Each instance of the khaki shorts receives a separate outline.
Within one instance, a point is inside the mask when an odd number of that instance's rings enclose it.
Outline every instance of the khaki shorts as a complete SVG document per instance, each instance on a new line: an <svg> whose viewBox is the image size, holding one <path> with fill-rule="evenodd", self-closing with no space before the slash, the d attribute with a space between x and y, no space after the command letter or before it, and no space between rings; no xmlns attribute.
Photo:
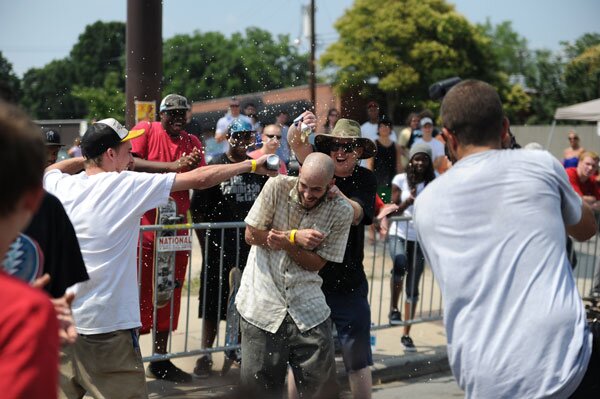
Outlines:
<svg viewBox="0 0 600 399"><path fill-rule="evenodd" d="M114 332L91 335L80 335L74 345L64 347L60 354L60 377L59 398L81 398L86 394L97 399L132 398L147 398L146 384L143 365L137 337L137 330L120 330Z"/></svg>
<svg viewBox="0 0 600 399"><path fill-rule="evenodd" d="M336 381L336 371L331 323L329 319L302 334L288 313L275 335L263 330L249 323L242 318L240 322L242 341L241 383L244 389L260 398L282 398L288 365L292 368L299 395L304 398L336 398L339 388Z"/></svg>

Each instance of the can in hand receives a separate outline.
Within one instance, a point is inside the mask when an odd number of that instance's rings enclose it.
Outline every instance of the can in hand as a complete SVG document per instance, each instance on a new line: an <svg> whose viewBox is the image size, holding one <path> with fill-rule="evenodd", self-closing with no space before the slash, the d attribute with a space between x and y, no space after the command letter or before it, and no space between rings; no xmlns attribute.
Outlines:
<svg viewBox="0 0 600 399"><path fill-rule="evenodd" d="M268 156L266 161L265 166L268 170L279 170L280 160L278 156L274 154Z"/></svg>

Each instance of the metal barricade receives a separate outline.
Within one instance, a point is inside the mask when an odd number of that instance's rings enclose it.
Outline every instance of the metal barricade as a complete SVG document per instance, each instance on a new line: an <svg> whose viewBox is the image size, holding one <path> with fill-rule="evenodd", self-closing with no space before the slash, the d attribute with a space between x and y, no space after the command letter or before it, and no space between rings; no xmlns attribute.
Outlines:
<svg viewBox="0 0 600 399"><path fill-rule="evenodd" d="M391 310L391 285L393 262L389 249L395 249L393 245L398 245L389 235L385 240L376 241L371 245L365 245L365 258L364 262L365 272L369 281L369 301L371 309L372 329L376 330L433 321L441 320L443 315L441 293L428 264L425 262L419 281L415 281L414 272L412 276L413 280L407 283L419 288L419 300L414 314L405 314L403 306L406 300L406 277L403 281L403 288L397 304L402 313L402 323L394 325L389 324L388 315ZM395 216L388 219L391 223L409 223L412 218L404 216ZM411 266L414 270L417 259L415 245L412 256L413 262ZM407 241L405 241L405 253L407 248Z"/></svg>
<svg viewBox="0 0 600 399"><path fill-rule="evenodd" d="M369 285L369 300L373 325L372 329L377 330L411 324L442 320L443 312L441 293L430 267L426 262L418 286L420 291L418 304L414 315L403 314L402 324L390 325L388 318L391 297L390 282L393 261L389 253L389 241L377 241L372 245L365 244L365 257L363 262ZM215 343L211 349L201 349L201 321L197 316L190 319L191 299L198 299L199 279L207 277L201 275L202 259L208 257L209 238L204 234L203 247L204 251L200 255L196 244L191 250L187 267L186 280L183 284L181 302L180 325L178 331L169 333L168 354L146 354L143 361L150 361L206 354L239 348L239 346L225 346L224 338L225 323L219 323ZM218 315L227 304L220 301L223 284L228 284L228 277L223 260L223 245L226 230L234 230L238 238L245 228L245 222L228 222L224 223L208 223L140 226L140 236L146 231L188 230L188 234L193 235L193 230L220 234L220 250L219 273L221 283L218 288L219 292ZM573 244L573 252L577 259L574 275L581 296L587 296L592 288L599 250L598 235L585 242ZM400 216L389 219L398 223L408 223L410 218ZM407 295L404 288L398 302L398 306L401 310ZM239 267L239 247L244 244L238 241L236 245L236 263ZM173 326L173 297L170 302L171 310L170 326ZM142 259L142 245L140 239L138 262ZM156 322L156 298L154 298L154 319ZM155 327L152 331L152 342L156 340ZM182 336L175 344L173 339L174 335ZM138 264L138 271L141 271L141 264ZM156 290L156 277L154 289Z"/></svg>
<svg viewBox="0 0 600 399"><path fill-rule="evenodd" d="M226 230L234 231L237 237L245 228L245 222L206 223L140 226L140 238L138 252L138 280L141 285L142 255L142 236L144 232L153 231L153 232L169 230L187 230L189 236L193 238L194 230L203 232L202 252L198 250L197 245L185 250L189 251L189 255L186 274L186 280L182 282L181 303L181 310L179 318L179 326L177 331L172 331L173 321L173 309L175 297L173 295L168 305L171 309L169 322L170 328L168 343L167 354L152 353L143 357L143 361L154 361L180 357L195 356L239 348L239 345L225 347L224 336L224 323L218 323L215 343L212 348L201 349L201 320L197 317L189 317L192 310L192 298L198 301L200 279L204 278L206 282L206 274L201 276L202 260L208 258L208 247L210 243L207 231L220 236L220 244L219 279L221 283L218 287L218 306L217 314L226 309L227 304L221 300L223 284L228 284L228 273L225 269L223 252ZM157 298L154 294L153 299L153 315L152 342L156 342ZM156 268L154 267L153 292L157 292L158 281ZM239 249L241 244L238 240L236 244L236 258L235 265L239 267ZM174 335L179 335L181 339L174 340ZM155 246L159 245L155 234ZM207 302L204 296L203 304L204 308Z"/></svg>

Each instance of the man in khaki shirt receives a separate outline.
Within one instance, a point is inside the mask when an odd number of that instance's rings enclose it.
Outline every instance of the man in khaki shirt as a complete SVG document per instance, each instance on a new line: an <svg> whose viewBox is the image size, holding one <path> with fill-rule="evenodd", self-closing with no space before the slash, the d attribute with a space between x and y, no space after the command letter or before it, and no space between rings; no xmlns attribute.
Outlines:
<svg viewBox="0 0 600 399"><path fill-rule="evenodd" d="M322 280L317 272L329 261L342 262L353 213L349 204L339 197L327 198L328 191L334 184L334 164L330 157L320 153L315 153L307 157L298 177L279 176L267 182L246 218L246 240L252 247L236 299L237 308L241 315L242 349L242 383L248 388L267 397L281 397L286 376L287 364L291 366L296 384L303 397L330 397L336 390L334 353L329 316L330 312L321 289Z"/></svg>

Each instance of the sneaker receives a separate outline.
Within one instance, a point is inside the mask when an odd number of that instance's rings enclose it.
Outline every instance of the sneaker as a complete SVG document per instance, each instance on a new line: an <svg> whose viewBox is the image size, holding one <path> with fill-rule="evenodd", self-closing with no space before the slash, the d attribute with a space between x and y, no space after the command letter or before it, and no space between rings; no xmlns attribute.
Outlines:
<svg viewBox="0 0 600 399"><path fill-rule="evenodd" d="M389 318L389 324L392 325L400 325L402 322L401 312L397 309L391 310L388 316Z"/></svg>
<svg viewBox="0 0 600 399"><path fill-rule="evenodd" d="M193 371L194 375L200 378L206 378L210 376L212 369L213 362L210 355L204 355L197 359L195 367Z"/></svg>
<svg viewBox="0 0 600 399"><path fill-rule="evenodd" d="M151 362L146 369L145 373L147 377L152 378L160 379L170 381L176 383L188 383L192 381L192 376L174 365L170 360L166 360L162 361Z"/></svg>
<svg viewBox="0 0 600 399"><path fill-rule="evenodd" d="M405 353L406 352L415 352L417 351L413 341L410 336L406 335L405 335L401 337L401 342L404 348Z"/></svg>

